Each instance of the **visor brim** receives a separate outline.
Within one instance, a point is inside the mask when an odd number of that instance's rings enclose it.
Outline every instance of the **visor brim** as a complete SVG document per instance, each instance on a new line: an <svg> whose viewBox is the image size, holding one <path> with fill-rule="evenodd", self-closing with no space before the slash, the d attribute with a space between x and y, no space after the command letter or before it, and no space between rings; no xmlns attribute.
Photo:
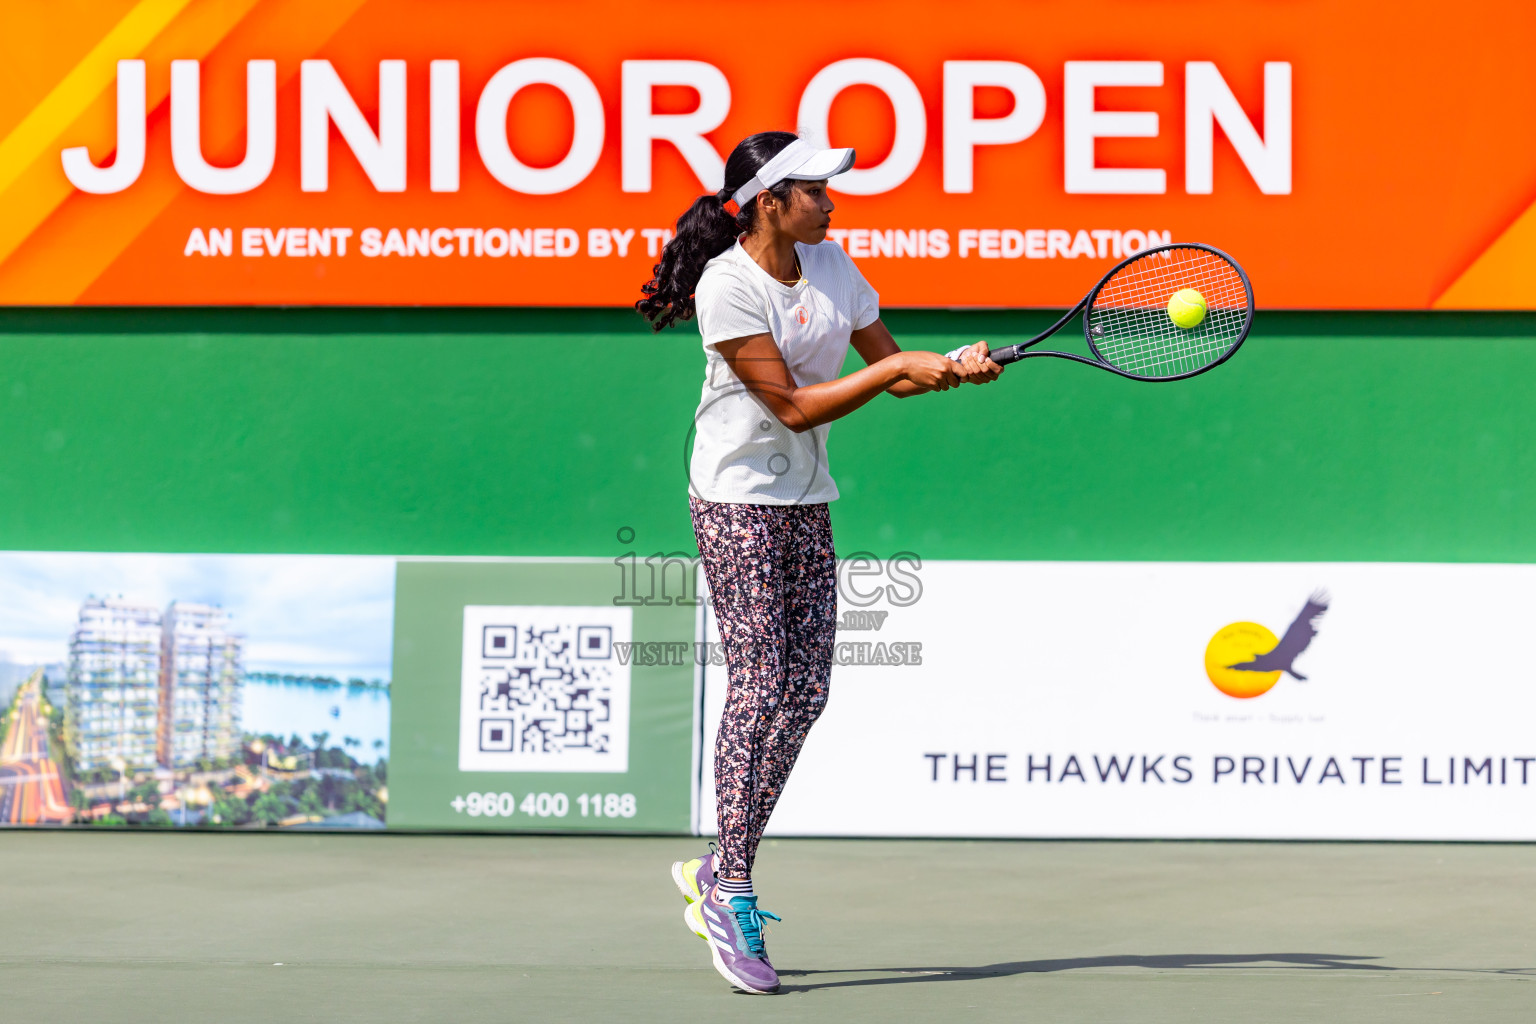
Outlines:
<svg viewBox="0 0 1536 1024"><path fill-rule="evenodd" d="M783 175L783 179L814 181L825 180L850 170L855 160L855 150L850 148L816 150L802 163L793 170Z"/></svg>

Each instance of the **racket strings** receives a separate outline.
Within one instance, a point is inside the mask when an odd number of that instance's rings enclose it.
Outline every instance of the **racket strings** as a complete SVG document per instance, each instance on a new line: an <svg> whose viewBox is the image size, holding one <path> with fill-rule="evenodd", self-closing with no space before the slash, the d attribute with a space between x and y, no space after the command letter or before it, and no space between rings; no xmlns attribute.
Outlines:
<svg viewBox="0 0 1536 1024"><path fill-rule="evenodd" d="M1177 248L1149 254L1121 269L1100 290L1086 316L1090 342L1104 361L1123 371L1140 377L1163 378L1194 372L1219 360L1241 340L1249 312L1247 292L1240 274L1225 258L1203 249ZM1207 314L1195 328L1181 328L1172 321L1167 308L1171 295L1187 287L1199 291L1207 303Z"/></svg>

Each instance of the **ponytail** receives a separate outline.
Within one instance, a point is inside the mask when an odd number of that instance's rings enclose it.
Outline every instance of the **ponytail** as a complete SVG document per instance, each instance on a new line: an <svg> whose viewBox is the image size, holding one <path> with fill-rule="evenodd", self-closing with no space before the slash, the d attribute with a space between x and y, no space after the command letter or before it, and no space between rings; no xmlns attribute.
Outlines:
<svg viewBox="0 0 1536 1024"><path fill-rule="evenodd" d="M641 287L645 297L634 305L657 332L682 320L691 319L695 313L694 293L707 262L731 248L738 236L752 229L758 205L755 196L742 205L734 216L726 209L735 191L750 181L763 165L797 137L793 133L778 131L755 134L736 145L725 165L725 186L717 194L700 196L677 221L675 235L665 246L659 263L653 267L653 279ZM795 182L786 179L768 190L777 197L786 199Z"/></svg>
<svg viewBox="0 0 1536 1024"><path fill-rule="evenodd" d="M693 318L695 311L694 293L706 263L731 247L740 231L737 221L727 211L719 194L700 196L677 221L675 236L664 248L660 262L654 266L654 278L641 288L646 297L636 303L636 309L649 321L654 331L659 331L677 321Z"/></svg>

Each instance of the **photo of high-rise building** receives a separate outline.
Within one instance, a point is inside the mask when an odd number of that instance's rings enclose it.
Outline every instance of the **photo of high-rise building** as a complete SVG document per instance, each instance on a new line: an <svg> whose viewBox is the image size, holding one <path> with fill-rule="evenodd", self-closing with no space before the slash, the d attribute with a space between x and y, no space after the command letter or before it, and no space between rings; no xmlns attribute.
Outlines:
<svg viewBox="0 0 1536 1024"><path fill-rule="evenodd" d="M81 771L115 768L131 770L155 768L158 762L157 747L161 700L162 614L158 608L119 599L90 598L81 605L78 622L70 637L66 691L66 719L76 738L76 768Z"/></svg>
<svg viewBox="0 0 1536 1024"><path fill-rule="evenodd" d="M173 600L165 612L161 624L157 758L162 767L188 768L229 758L237 753L240 743L240 702L242 638L231 632L229 615L219 607Z"/></svg>
<svg viewBox="0 0 1536 1024"><path fill-rule="evenodd" d="M227 612L211 605L173 601L165 611L134 602L92 597L83 603L71 638L66 689L66 718L78 742L79 770L114 769L188 768L234 756L239 749L242 638L231 631Z"/></svg>

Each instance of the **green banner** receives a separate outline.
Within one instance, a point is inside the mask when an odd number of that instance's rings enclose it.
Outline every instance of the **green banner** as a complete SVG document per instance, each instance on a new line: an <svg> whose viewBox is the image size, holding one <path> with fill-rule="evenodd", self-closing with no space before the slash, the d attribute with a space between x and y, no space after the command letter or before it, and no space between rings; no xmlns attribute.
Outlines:
<svg viewBox="0 0 1536 1024"><path fill-rule="evenodd" d="M403 561L396 568L390 827L411 829L689 831L697 704L693 647L698 606L681 599L646 605L631 597L615 562L599 560Z"/></svg>
<svg viewBox="0 0 1536 1024"><path fill-rule="evenodd" d="M685 444L699 398L703 363L694 326L652 337L634 314L617 310L340 310L8 310L0 321L0 549L45 550L617 557L616 531L631 528L640 554L695 550L688 516ZM1536 316L1518 315L1279 314L1265 311L1261 288L1254 336L1222 371L1172 386L1143 386L1053 359L1012 366L999 384L902 401L882 398L835 425L829 442L832 473L843 495L832 509L839 551L917 552L925 559L1526 562L1535 560L1536 412L1526 385L1536 371ZM903 347L942 351L983 338L998 346L1023 341L1057 315L1046 311L967 313L892 310L884 318ZM590 361L590 372L529 382L529 369L554 351ZM955 458L985 439L987 457Z"/></svg>

